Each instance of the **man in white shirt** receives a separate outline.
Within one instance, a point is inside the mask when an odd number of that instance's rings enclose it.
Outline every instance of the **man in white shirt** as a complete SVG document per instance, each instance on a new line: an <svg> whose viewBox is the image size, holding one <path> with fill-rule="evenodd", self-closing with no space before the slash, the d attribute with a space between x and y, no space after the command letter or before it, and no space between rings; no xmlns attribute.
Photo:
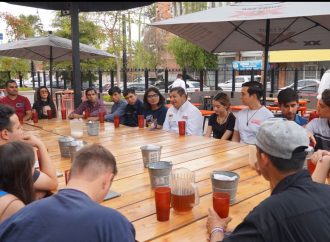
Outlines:
<svg viewBox="0 0 330 242"><path fill-rule="evenodd" d="M203 118L200 111L193 105L187 100L187 95L185 91L182 87L175 87L170 90L170 101L173 106L168 109L165 120L163 126L163 130L177 133L179 132L178 125L178 121L182 121L182 120L186 122L186 135L194 135L203 136Z"/></svg>
<svg viewBox="0 0 330 242"><path fill-rule="evenodd" d="M186 93L186 85L184 81L183 82L183 78L182 74L179 73L177 76L177 79L173 82L172 87L172 88L177 87L182 87L185 91Z"/></svg>
<svg viewBox="0 0 330 242"><path fill-rule="evenodd" d="M241 91L241 99L243 104L249 107L238 112L236 116L236 121L232 141L249 144L255 144L256 140L256 135L262 123L269 118L273 117L273 113L260 103L260 99L263 94L263 86L261 83L254 81L243 83Z"/></svg>

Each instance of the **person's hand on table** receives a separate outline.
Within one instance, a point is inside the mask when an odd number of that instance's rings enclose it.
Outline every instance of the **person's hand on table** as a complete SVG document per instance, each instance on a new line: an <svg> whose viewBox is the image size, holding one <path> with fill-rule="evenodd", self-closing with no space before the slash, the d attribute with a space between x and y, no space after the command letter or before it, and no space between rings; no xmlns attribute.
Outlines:
<svg viewBox="0 0 330 242"><path fill-rule="evenodd" d="M308 136L308 137L310 141L313 145L314 148L316 144L316 139L315 138L311 132L307 132Z"/></svg>
<svg viewBox="0 0 330 242"><path fill-rule="evenodd" d="M99 117L89 117L88 116L87 121L98 121L99 119Z"/></svg>
<svg viewBox="0 0 330 242"><path fill-rule="evenodd" d="M228 223L233 219L230 217L224 218L220 218L213 208L209 208L208 212L209 212L206 225L208 234L209 234L211 242L216 241L221 241L224 237L224 233L226 230ZM223 233L219 232L213 232L211 235L212 230L217 227L217 228L221 228L223 229Z"/></svg>
<svg viewBox="0 0 330 242"><path fill-rule="evenodd" d="M39 149L40 148L43 146L44 146L44 145L41 140L36 137L37 136L31 135L24 135L23 140L24 142L28 143L34 147Z"/></svg>
<svg viewBox="0 0 330 242"><path fill-rule="evenodd" d="M78 119L83 117L83 115L75 114L73 113L69 115L69 118L72 119Z"/></svg>

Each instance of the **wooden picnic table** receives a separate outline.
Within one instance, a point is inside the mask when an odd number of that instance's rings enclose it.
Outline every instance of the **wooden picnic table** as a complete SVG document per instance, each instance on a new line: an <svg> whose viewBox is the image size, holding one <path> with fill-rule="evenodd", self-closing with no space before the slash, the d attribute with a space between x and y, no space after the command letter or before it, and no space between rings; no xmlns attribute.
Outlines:
<svg viewBox="0 0 330 242"><path fill-rule="evenodd" d="M207 241L206 219L208 212L208 208L212 206L212 186L210 178L211 172L215 170L224 170L237 172L240 176L236 201L230 208L230 215L233 219L228 228L232 230L237 226L253 207L270 195L269 184L248 165L248 145L216 139L197 136L181 136L177 134L165 132L161 130L151 131L146 128L128 127L121 125L116 129L112 123L100 124L100 132L98 136L88 136L86 126L84 126L84 136L81 138L89 143L100 143L111 151L117 160L118 172L110 189L122 194L119 197L103 202L102 205L116 209L132 222L136 230L136 240L141 241ZM189 212L184 214L178 214L171 209L169 222L157 222L154 198L154 192L151 188L149 178L148 169L144 167L140 147L146 144L154 144L162 146L161 160L171 161L174 168L185 167L195 172L195 179L200 195L200 203ZM31 121L23 125L25 132L34 134L40 137L46 145L52 160L58 170L63 171L69 169L71 165L70 158L63 158L60 154L58 142L59 135L70 135L70 128L68 120L63 121L59 119L41 120L35 126ZM59 177L59 189L65 187L64 177Z"/></svg>

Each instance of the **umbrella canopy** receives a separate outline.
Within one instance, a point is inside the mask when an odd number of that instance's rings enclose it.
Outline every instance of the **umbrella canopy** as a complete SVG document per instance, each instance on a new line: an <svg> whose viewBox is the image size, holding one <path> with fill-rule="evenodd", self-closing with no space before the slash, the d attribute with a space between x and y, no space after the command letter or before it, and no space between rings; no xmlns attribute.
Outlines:
<svg viewBox="0 0 330 242"><path fill-rule="evenodd" d="M170 19L152 24L154 26L161 28L179 36L199 46L209 52L214 53L229 51L250 51L263 50L265 59L264 62L264 86L266 86L266 80L268 53L269 50L323 49L330 48L330 2L247 2L223 7L210 9ZM266 92L264 92L264 99L265 101Z"/></svg>
<svg viewBox="0 0 330 242"><path fill-rule="evenodd" d="M80 69L79 46L79 23L78 18L79 12L109 11L122 10L127 10L127 9L145 6L152 4L154 2L119 2L108 1L104 2L7 2L12 4L45 9L52 10L69 10L71 17L72 46L73 54L72 53L73 74L73 87L75 95L74 98L74 104L77 108L81 102L81 84Z"/></svg>
<svg viewBox="0 0 330 242"><path fill-rule="evenodd" d="M41 37L37 37L20 40L0 45L0 56L5 56L28 59L32 60L45 61L59 61L72 60L72 43L70 39L63 38L52 35ZM80 59L92 59L111 57L115 57L115 56L106 52L84 44L80 44L80 52L79 50Z"/></svg>

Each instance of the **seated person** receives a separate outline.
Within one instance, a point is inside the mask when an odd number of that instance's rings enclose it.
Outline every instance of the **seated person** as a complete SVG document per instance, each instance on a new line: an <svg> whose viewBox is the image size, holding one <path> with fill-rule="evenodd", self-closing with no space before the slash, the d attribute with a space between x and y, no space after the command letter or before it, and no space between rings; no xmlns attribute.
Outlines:
<svg viewBox="0 0 330 242"><path fill-rule="evenodd" d="M261 104L260 100L263 94L264 90L263 85L256 81L250 81L242 84L241 95L242 104L249 107L237 112L236 119L232 141L248 144L255 144L256 140L256 135L261 124L266 120L273 117L273 113Z"/></svg>
<svg viewBox="0 0 330 242"><path fill-rule="evenodd" d="M105 117L105 121L107 121L114 122L114 118L115 116L119 116L121 120L121 124L122 123L124 122L123 118L124 120L125 109L127 105L127 101L121 99L121 89L117 86L112 86L108 91L108 92L111 97L114 104L112 105L110 114L106 114Z"/></svg>
<svg viewBox="0 0 330 242"><path fill-rule="evenodd" d="M165 120L167 109L165 106L165 99L161 94L157 88L153 87L149 87L146 92L145 91L143 102L144 100L144 105L145 111L144 115L146 120L146 126L152 129L157 128L157 129L161 129Z"/></svg>
<svg viewBox="0 0 330 242"><path fill-rule="evenodd" d="M298 124L302 126L304 126L307 124L308 120L302 117L297 114L297 110L299 106L299 97L297 93L292 89L290 87L279 92L278 97L278 105L281 111L281 114L276 114L275 117L280 117L285 118L289 120L294 121Z"/></svg>
<svg viewBox="0 0 330 242"><path fill-rule="evenodd" d="M213 133L213 138L221 139L226 140L231 140L234 129L236 119L232 112L229 111L230 107L230 100L226 93L222 92L216 94L213 99L212 102L213 110L216 112L210 116L209 119L207 130L205 136L207 137L211 137L211 133Z"/></svg>
<svg viewBox="0 0 330 242"><path fill-rule="evenodd" d="M170 90L170 99L172 106L168 109L165 120L163 126L163 130L171 132L179 133L178 122L182 120L186 122L186 135L192 135L203 136L203 117L198 109L187 100L187 94L182 87L175 87Z"/></svg>
<svg viewBox="0 0 330 242"><path fill-rule="evenodd" d="M329 127L330 119L330 89L325 89L317 106L317 110L319 115L319 118L315 118L309 122L306 126L307 130L314 135L316 141L315 150L321 149L330 151L330 125Z"/></svg>
<svg viewBox="0 0 330 242"><path fill-rule="evenodd" d="M91 87L86 89L85 93L87 100L82 102L77 109L72 112L69 116L70 119L77 119L82 118L84 117L83 112L86 112L86 110L89 110L90 114L89 113L90 117L89 116L88 120L99 120L99 112L102 111L106 113L106 109L102 101L98 99L97 92L94 88Z"/></svg>
<svg viewBox="0 0 330 242"><path fill-rule="evenodd" d="M207 227L210 234L210 241L237 241L241 242L252 241L330 241L330 234L328 226L319 226L322 224L329 224L330 218L330 186L328 185L313 182L307 170L303 169L304 162L307 155L307 148L309 144L309 139L306 130L295 122L277 118L273 118L264 122L260 127L256 137L257 157L257 163L261 174L269 182L271 195L254 208L226 239L224 233L231 218L220 218L213 208L209 208L209 214L207 222Z"/></svg>
<svg viewBox="0 0 330 242"><path fill-rule="evenodd" d="M35 109L38 114L39 119L43 119L48 118L47 111L47 110L51 110L52 116L52 118L56 118L57 114L56 113L56 108L49 91L46 86L42 86L38 88L36 92L36 100L34 103L32 108Z"/></svg>
<svg viewBox="0 0 330 242"><path fill-rule="evenodd" d="M134 88L129 88L123 92L123 94L128 103L125 109L124 120L124 125L132 127L137 127L138 125L138 115L143 115L144 111L143 102L137 98L137 96Z"/></svg>
<svg viewBox="0 0 330 242"><path fill-rule="evenodd" d="M31 119L32 115L31 104L29 100L29 99L24 96L18 94L18 92L17 88L18 88L17 84L15 80L8 80L5 84L7 96L4 97L0 99L0 104L8 105L14 108L16 114L19 118L19 120L27 121Z"/></svg>
<svg viewBox="0 0 330 242"><path fill-rule="evenodd" d="M34 193L32 177L32 170L35 162L33 149L30 145L19 141L15 141L4 144L0 146L0 220L0 224L27 204L31 203L34 199Z"/></svg>
<svg viewBox="0 0 330 242"><path fill-rule="evenodd" d="M35 160L36 164L40 163L40 171L37 169L34 170L33 177L34 187L36 191L36 199L41 198L47 195L49 191L57 189L58 184L56 172L54 165L51 161L45 145L40 139L33 135L25 135L23 131L22 127L16 114L14 110L11 106L5 105L0 104L0 145L10 142L15 141L22 141L31 145L35 150Z"/></svg>
<svg viewBox="0 0 330 242"><path fill-rule="evenodd" d="M0 225L0 237L2 242L17 241L33 242L44 241L54 241L69 242L73 241L114 242L135 242L135 230L133 226L124 216L114 209L100 205L107 194L117 172L116 160L109 150L98 144L92 144L84 147L76 153L72 165L68 183L66 188L59 190L57 194L42 200L36 201L23 208L10 218Z"/></svg>

